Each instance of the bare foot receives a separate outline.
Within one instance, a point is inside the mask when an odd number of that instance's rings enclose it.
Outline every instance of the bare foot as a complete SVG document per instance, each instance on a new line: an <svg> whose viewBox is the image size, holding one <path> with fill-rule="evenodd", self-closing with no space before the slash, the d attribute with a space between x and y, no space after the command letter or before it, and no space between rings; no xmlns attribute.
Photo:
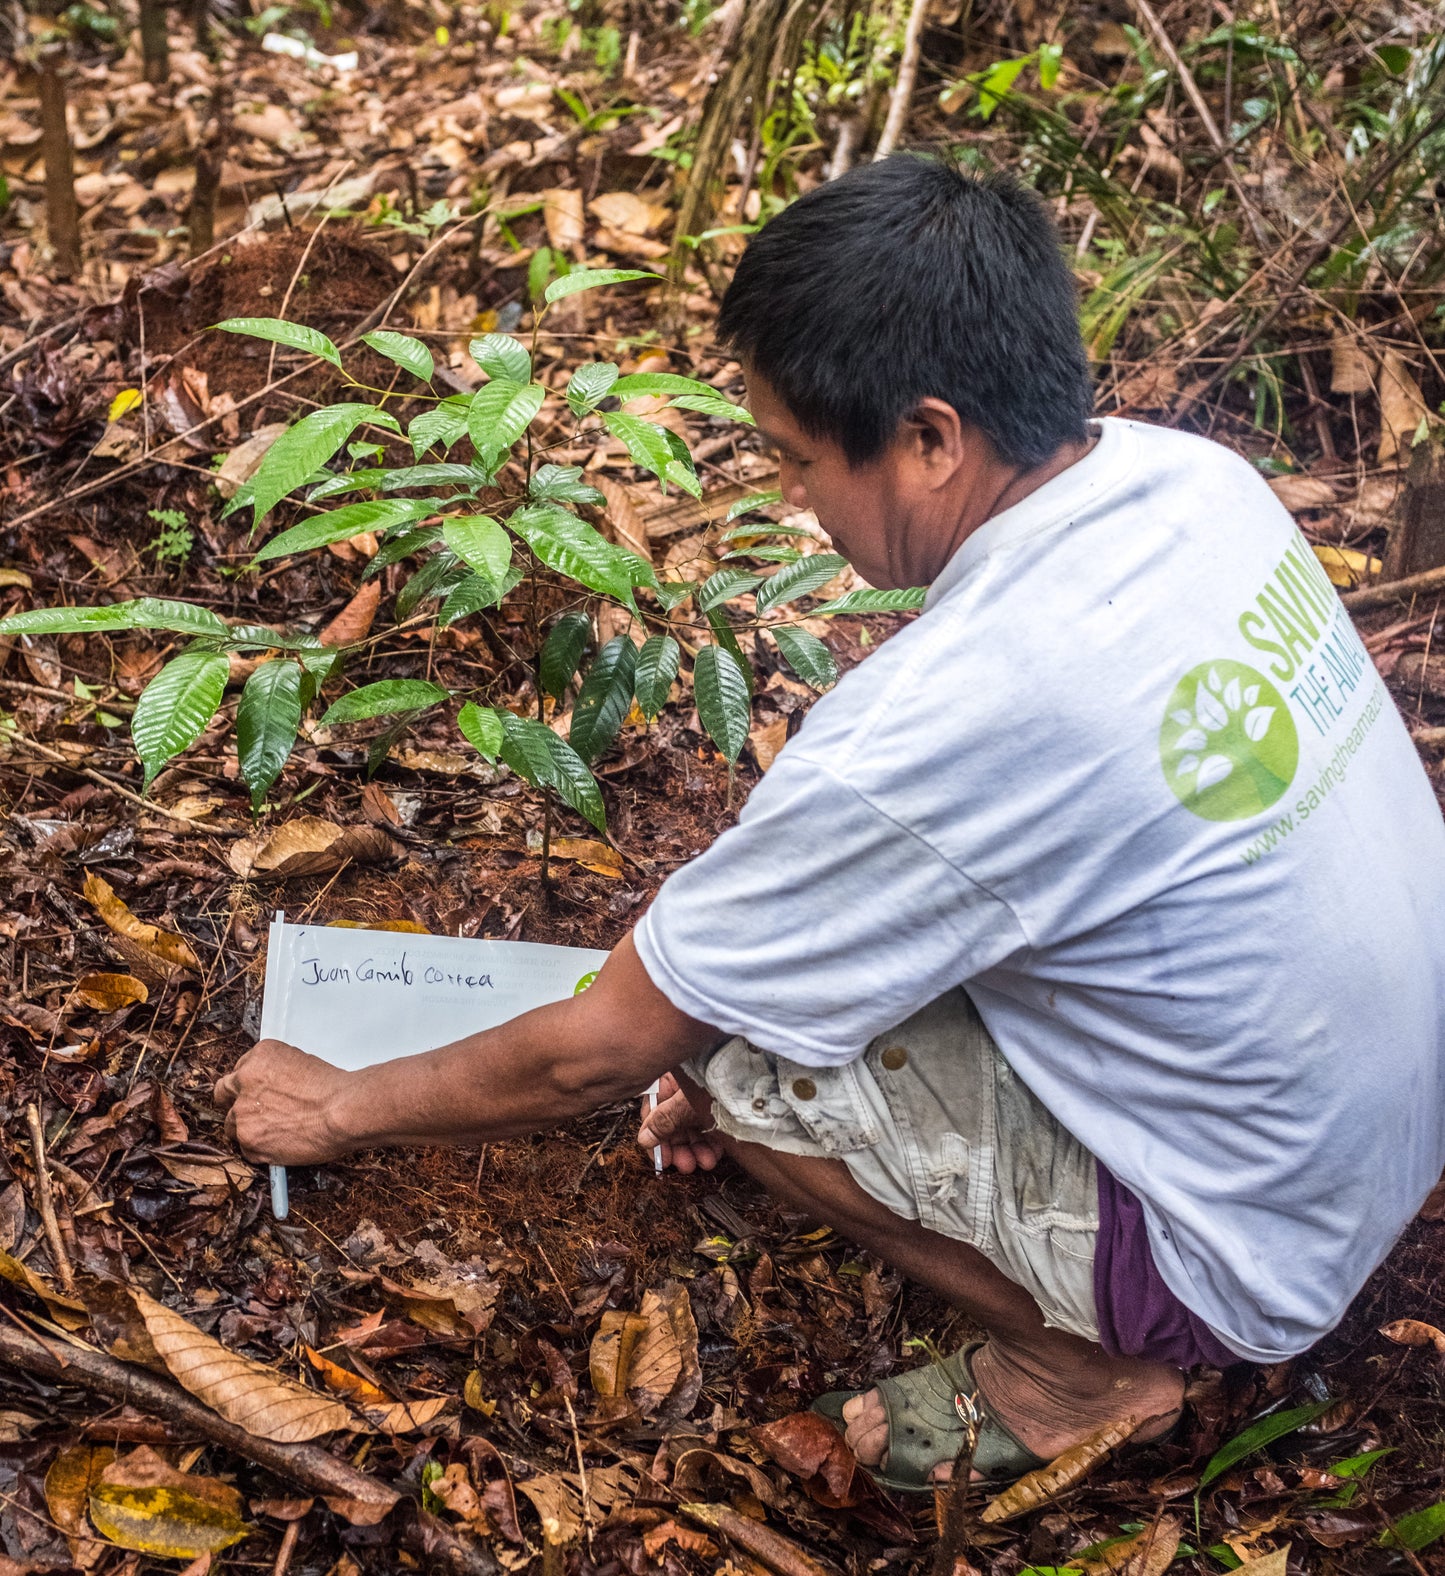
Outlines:
<svg viewBox="0 0 1445 1576"><path fill-rule="evenodd" d="M990 1340L971 1359L974 1375L989 1410L1025 1447L1045 1460L1051 1460L1107 1423L1131 1415L1146 1423L1135 1437L1142 1444L1158 1438L1171 1428L1182 1405L1185 1381L1182 1371L1143 1360L1101 1358L1064 1377ZM862 1466L887 1469L888 1424L882 1401L876 1388L852 1399L843 1408L846 1441ZM939 1462L930 1475L932 1481L945 1482L952 1476L952 1461Z"/></svg>

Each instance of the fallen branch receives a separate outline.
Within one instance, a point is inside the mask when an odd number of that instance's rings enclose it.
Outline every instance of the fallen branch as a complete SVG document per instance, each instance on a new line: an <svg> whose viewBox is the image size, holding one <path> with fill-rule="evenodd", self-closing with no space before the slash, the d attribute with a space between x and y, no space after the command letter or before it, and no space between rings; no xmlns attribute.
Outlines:
<svg viewBox="0 0 1445 1576"><path fill-rule="evenodd" d="M153 1414L342 1506L357 1520L373 1524L399 1508L405 1512L399 1536L422 1552L428 1570L444 1569L458 1576L501 1576L502 1567L488 1549L473 1540L464 1538L424 1513L397 1490L311 1444L282 1444L261 1438L217 1415L170 1381L83 1346L53 1348L17 1328L0 1326L0 1362L51 1381L71 1384Z"/></svg>
<svg viewBox="0 0 1445 1576"><path fill-rule="evenodd" d="M1340 599L1352 613L1374 609L1422 593L1445 590L1445 565L1426 570L1394 580L1344 593Z"/></svg>
<svg viewBox="0 0 1445 1576"><path fill-rule="evenodd" d="M892 154L905 128L915 85L921 53L921 34L927 6L926 0L913 0L907 22L898 73L893 90L886 119L874 156L875 161L884 160Z"/></svg>
<svg viewBox="0 0 1445 1576"><path fill-rule="evenodd" d="M726 1506L702 1503L686 1503L679 1508L686 1518L711 1531L720 1533L739 1548L781 1576L835 1576L835 1567L824 1563L804 1550L790 1538Z"/></svg>

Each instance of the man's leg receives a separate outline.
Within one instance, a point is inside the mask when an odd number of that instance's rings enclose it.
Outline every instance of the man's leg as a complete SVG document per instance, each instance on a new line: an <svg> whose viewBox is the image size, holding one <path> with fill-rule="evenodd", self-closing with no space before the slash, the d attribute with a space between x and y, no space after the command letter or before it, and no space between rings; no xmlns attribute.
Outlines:
<svg viewBox="0 0 1445 1576"><path fill-rule="evenodd" d="M1037 1302L973 1247L898 1216L870 1196L853 1179L843 1161L782 1153L714 1131L708 1135L775 1197L810 1214L942 1296L985 1331L989 1339L973 1359L973 1371L990 1410L1034 1453L1049 1460L1106 1423L1128 1416L1160 1421L1140 1430L1141 1440L1164 1433L1181 1406L1185 1379L1179 1370L1154 1362L1108 1356L1097 1344L1045 1324ZM887 1447L887 1425L876 1390L849 1404L846 1414L848 1442L862 1463L877 1465ZM712 1099L693 1082L678 1078L702 1127L711 1125Z"/></svg>

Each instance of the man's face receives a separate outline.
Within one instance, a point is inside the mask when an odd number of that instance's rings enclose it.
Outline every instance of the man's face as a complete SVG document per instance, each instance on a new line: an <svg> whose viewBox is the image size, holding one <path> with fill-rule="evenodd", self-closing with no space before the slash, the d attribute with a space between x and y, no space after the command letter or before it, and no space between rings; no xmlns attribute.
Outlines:
<svg viewBox="0 0 1445 1576"><path fill-rule="evenodd" d="M883 590L930 583L942 566L931 546L940 502L927 455L927 437L905 423L898 438L875 460L853 467L838 444L806 433L765 378L750 368L747 374L749 404L761 435L778 451L781 489L784 500L794 508L812 510L836 547L870 584Z"/></svg>

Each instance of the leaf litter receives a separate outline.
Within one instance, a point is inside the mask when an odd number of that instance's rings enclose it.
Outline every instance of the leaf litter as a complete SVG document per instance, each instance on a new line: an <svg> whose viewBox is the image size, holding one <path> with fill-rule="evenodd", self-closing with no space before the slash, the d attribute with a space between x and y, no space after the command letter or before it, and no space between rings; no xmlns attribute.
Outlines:
<svg viewBox="0 0 1445 1576"><path fill-rule="evenodd" d="M140 807L122 732L139 692L172 648L139 635L0 642L5 985L0 1276L6 1313L61 1350L64 1335L176 1380L218 1416L347 1449L384 1490L420 1503L415 1524L329 1507L239 1450L180 1438L163 1416L98 1401L73 1382L4 1372L0 1529L9 1558L127 1571L117 1548L193 1560L244 1536L249 1559L273 1563L292 1527L295 1570L392 1570L401 1540L424 1565L442 1527L468 1531L506 1567L600 1571L929 1569L938 1520L880 1495L806 1410L816 1392L868 1383L964 1336L950 1311L738 1179L657 1181L614 1110L555 1133L466 1153L364 1157L297 1176L294 1222L270 1223L256 1171L223 1147L207 1088L254 1034L270 907L283 901L321 921L589 945L613 945L663 879L730 822L729 774L681 703L653 723L631 715L601 773L609 786L611 843L564 819L552 894L538 887L539 818L507 774L460 756L430 721L378 752L346 725L308 737L275 790L278 813L252 824L235 764L234 691L258 659L233 657L220 722ZM696 115L720 33L641 27L632 89L645 114L563 134L558 90L611 94L610 78L546 7L521 9L507 47L459 12L451 45L411 20L364 37L356 71L230 44L237 88L216 232L269 223L192 266L174 252L203 126L135 93L134 68L82 39L75 95L81 190L99 237L86 289L48 278L38 243L34 105L19 74L2 83L8 188L20 194L0 262L0 356L18 351L0 418L7 514L53 502L106 467L153 461L3 540L5 612L90 576L112 596L198 594L230 618L333 642L369 640L384 587L364 533L259 581L230 575L253 546L212 495L235 496L304 403L336 397L331 370L202 329L228 315L289 313L340 341L387 299L430 242L413 231L428 199L462 205L482 169L502 212L415 281L395 321L424 338L446 392L480 381L468 344L527 306L526 274L543 246L590 266L656 264L679 194L652 155ZM1438 1435L1442 1214L1437 1197L1320 1349L1280 1369L1195 1377L1185 1429L1166 1445L1053 1464L1015 1515L993 1520L970 1500L955 1570L1155 1570L1194 1544L1259 1572L1374 1570L1445 1535ZM1353 278L1365 306L1347 331L1303 308L1293 332L1331 394L1334 456L1309 458L1233 384L1210 419L1262 466L1338 574L1372 575L1413 436L1442 393L1413 333L1416 284ZM567 456L605 496L616 541L697 585L722 563L725 505L772 487L767 457L728 438L713 512L656 493L614 442ZM1098 322L1110 408L1185 419L1202 373L1168 359L1211 321L1187 277L1161 268L1138 289L1128 325ZM572 300L568 334L541 346L544 365L574 366L592 340L638 337L626 371L690 370L737 394L736 369L709 347L707 280L690 271L685 305L703 334L678 358L647 308ZM378 677L483 682L524 704L514 659L526 631L504 603L495 626L396 636L374 654ZM1173 111L1131 141L1141 225L1200 163ZM808 692L774 667L738 768L746 788L801 719ZM23 1110L38 1103L61 1232L75 1261L77 1295L63 1293L41 1221ZM1382 668L1430 653L1432 609L1367 630ZM150 509L180 510L194 541L184 569L157 558ZM897 625L835 620L841 667ZM1086 315L1126 288L1085 244ZM1123 72L1106 28L1079 17L1094 69ZM1295 431L1316 430L1320 400L1288 387ZM173 39L176 71L203 87L212 68ZM1090 222L1084 183L1064 200L1072 241ZM1399 689L1419 723L1445 722L1436 699ZM1288 202L1288 185L1261 166L1260 201ZM750 195L733 180L725 219L744 220ZM1002 110L974 132L1008 150ZM974 48L1001 48L992 18L980 18Z"/></svg>

